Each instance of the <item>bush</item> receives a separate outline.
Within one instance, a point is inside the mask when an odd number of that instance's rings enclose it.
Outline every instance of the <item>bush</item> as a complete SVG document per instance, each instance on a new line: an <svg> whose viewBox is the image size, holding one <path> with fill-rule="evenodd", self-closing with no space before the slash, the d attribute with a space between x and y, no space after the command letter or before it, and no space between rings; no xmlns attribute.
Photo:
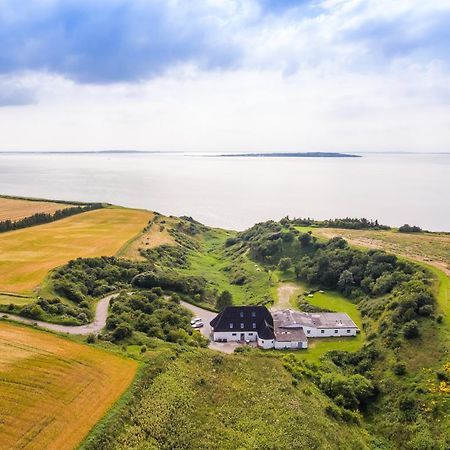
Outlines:
<svg viewBox="0 0 450 450"><path fill-rule="evenodd" d="M406 339L412 339L416 338L420 336L420 332L419 327L417 321L413 320L414 321L407 322L403 327L403 334Z"/></svg>
<svg viewBox="0 0 450 450"><path fill-rule="evenodd" d="M399 376L402 376L406 374L406 366L402 363L396 363L392 368L393 373Z"/></svg>
<svg viewBox="0 0 450 450"><path fill-rule="evenodd" d="M284 272L288 270L292 267L292 262L291 258L287 257L285 258L281 258L279 262L278 267L280 271Z"/></svg>
<svg viewBox="0 0 450 450"><path fill-rule="evenodd" d="M87 343L92 344L96 342L96 338L95 334L91 334L93 333L89 334L88 333L86 340Z"/></svg>

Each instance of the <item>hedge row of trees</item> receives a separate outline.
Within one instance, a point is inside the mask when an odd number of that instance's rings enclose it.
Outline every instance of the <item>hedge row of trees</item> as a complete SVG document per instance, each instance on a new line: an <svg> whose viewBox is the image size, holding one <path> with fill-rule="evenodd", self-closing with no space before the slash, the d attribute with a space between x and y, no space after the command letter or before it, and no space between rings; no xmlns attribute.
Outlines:
<svg viewBox="0 0 450 450"><path fill-rule="evenodd" d="M312 226L332 228L352 229L367 230L390 230L389 226L381 224L376 220L364 218L356 218L347 217L343 218L328 219L322 221L309 218L282 219L281 224L284 220L295 225L304 226Z"/></svg>
<svg viewBox="0 0 450 450"><path fill-rule="evenodd" d="M43 213L37 213L16 221L6 220L0 222L0 233L11 231L32 226L48 223L84 212L102 208L104 204L98 203L93 203L82 206L75 206L55 211L53 214Z"/></svg>

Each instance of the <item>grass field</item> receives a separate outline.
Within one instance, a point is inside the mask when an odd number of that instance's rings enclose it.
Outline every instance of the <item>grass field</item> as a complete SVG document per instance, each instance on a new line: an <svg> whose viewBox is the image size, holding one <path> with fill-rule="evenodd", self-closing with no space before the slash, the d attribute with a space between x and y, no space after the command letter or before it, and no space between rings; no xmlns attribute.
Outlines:
<svg viewBox="0 0 450 450"><path fill-rule="evenodd" d="M112 207L83 213L51 223L2 234L0 241L0 292L30 293L39 285L50 270L75 258L113 255L128 241L143 229L151 217L151 213L146 211Z"/></svg>
<svg viewBox="0 0 450 450"><path fill-rule="evenodd" d="M139 365L134 361L125 359L103 351L32 329L0 322L0 449L67 449L76 448L95 424L119 398L131 383Z"/></svg>
<svg viewBox="0 0 450 450"><path fill-rule="evenodd" d="M331 402L309 381L303 380L293 387L291 375L284 369L281 359L259 355L233 356L222 355L206 350L181 353L176 359L168 357L158 362L159 356L151 357L147 372L156 374L151 382L147 382L136 398L137 402L131 408L131 416L125 424L120 420L112 430L116 435L109 439L109 445L90 445L89 449L210 449L301 449L306 448L325 449L367 449L366 432L357 426L336 421L325 413L325 408Z"/></svg>
<svg viewBox="0 0 450 450"><path fill-rule="evenodd" d="M38 213L42 213L53 214L55 211L65 209L74 205L52 202L36 201L8 198L0 197L0 221L8 220L15 221L32 215Z"/></svg>
<svg viewBox="0 0 450 450"><path fill-rule="evenodd" d="M193 275L204 276L210 283L214 287L220 292L227 289L232 294L234 303L239 305L246 304L255 304L268 297L275 298L276 288L270 274L264 271L263 268L252 261L245 255L237 256L227 254L224 250L224 244L230 234L224 230L212 229L203 233L200 239L202 247L201 251L194 252L189 256L190 268L181 271L186 275ZM246 283L242 285L233 284L233 271L238 271L246 276Z"/></svg>
<svg viewBox="0 0 450 450"><path fill-rule="evenodd" d="M450 234L442 233L400 233L395 230L386 231L368 230L350 230L327 228L309 228L315 235L328 238L336 236L342 236L351 243L355 245L370 248L380 248L390 252L433 265L444 271L448 275L450 275Z"/></svg>

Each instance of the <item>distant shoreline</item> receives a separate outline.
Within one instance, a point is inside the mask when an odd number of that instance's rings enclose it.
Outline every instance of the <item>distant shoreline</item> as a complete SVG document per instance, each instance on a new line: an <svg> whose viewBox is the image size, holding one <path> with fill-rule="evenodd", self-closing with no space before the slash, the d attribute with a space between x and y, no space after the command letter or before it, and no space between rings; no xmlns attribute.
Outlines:
<svg viewBox="0 0 450 450"><path fill-rule="evenodd" d="M330 152L286 152L276 153L252 153L230 154L222 154L218 157L270 157L293 158L310 158L314 157L325 158L361 158L361 155L350 154Z"/></svg>

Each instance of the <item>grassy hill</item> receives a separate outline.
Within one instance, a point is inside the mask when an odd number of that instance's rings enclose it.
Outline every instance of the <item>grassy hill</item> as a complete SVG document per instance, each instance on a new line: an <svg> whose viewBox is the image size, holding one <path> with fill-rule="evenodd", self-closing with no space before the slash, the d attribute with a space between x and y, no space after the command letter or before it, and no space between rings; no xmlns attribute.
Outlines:
<svg viewBox="0 0 450 450"><path fill-rule="evenodd" d="M331 408L331 402L310 382L306 380L293 384L291 377L284 368L281 359L261 356L220 355L207 349L180 353L177 357L171 352L151 351L146 370L147 376L130 402L119 417L112 417L103 430L85 443L84 449L207 449L302 449L309 448L332 449L340 448L355 449L369 448L367 432L355 424L349 424L334 418L326 411Z"/></svg>

